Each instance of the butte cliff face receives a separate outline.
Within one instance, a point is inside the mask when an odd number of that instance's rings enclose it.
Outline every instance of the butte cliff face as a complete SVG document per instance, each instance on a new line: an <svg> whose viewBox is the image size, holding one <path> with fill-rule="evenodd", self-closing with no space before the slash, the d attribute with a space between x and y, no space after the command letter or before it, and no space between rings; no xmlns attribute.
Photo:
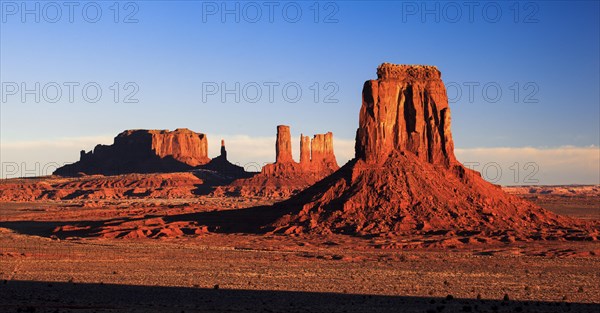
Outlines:
<svg viewBox="0 0 600 313"><path fill-rule="evenodd" d="M300 134L300 163L296 162L292 156L290 127L285 125L278 125L275 148L276 152L276 162L264 166L260 173L249 179L240 179L223 188L217 188L216 193L249 196L274 197L279 198L288 197L304 189L339 169L334 153L333 144L333 134L329 132L325 134L315 134L312 140L307 136Z"/></svg>
<svg viewBox="0 0 600 313"><path fill-rule="evenodd" d="M364 234L422 233L437 231L501 234L524 238L533 233L572 225L572 221L546 211L527 202L505 193L499 187L483 180L479 174L464 167L455 159L450 124L450 111L440 72L432 66L395 65L386 63L377 68L378 79L367 81L364 85L355 149L355 158L336 172L295 196L277 205L285 215L267 228L278 232L295 233L301 232Z"/></svg>
<svg viewBox="0 0 600 313"><path fill-rule="evenodd" d="M295 162L292 156L290 127L285 125L279 125L277 128L276 151L276 162L272 164L268 164L263 167L261 173L265 175L276 176L285 176L289 177L298 176L316 176L322 178L336 171L339 167L336 160L333 148L333 134L329 132L325 134L315 134L312 140L307 136L300 134L300 163Z"/></svg>
<svg viewBox="0 0 600 313"><path fill-rule="evenodd" d="M173 131L163 130L127 130L116 136L112 145L97 145L94 150L87 153L83 150L78 162L58 168L53 174L67 176L75 175L81 172L87 174L103 174L107 175L129 173L170 172L188 170L200 165L207 164L210 160L208 156L208 145L206 135L186 129L177 129Z"/></svg>
<svg viewBox="0 0 600 313"><path fill-rule="evenodd" d="M450 126L450 112L445 88L441 78L441 72L434 66L419 66L397 65L385 63L380 66L377 71L378 79L367 81L363 88L363 101L360 113L356 142L356 157L364 160L369 163L380 163L385 161L391 153L399 151L412 152L418 159L435 164L442 164L448 166L456 162Z"/></svg>

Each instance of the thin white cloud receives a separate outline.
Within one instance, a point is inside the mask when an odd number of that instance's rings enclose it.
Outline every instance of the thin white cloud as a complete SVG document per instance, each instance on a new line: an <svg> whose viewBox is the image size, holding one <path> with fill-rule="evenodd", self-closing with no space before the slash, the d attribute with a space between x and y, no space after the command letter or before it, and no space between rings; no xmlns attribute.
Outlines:
<svg viewBox="0 0 600 313"><path fill-rule="evenodd" d="M483 173L484 178L496 183L505 185L526 184L600 184L600 148L596 146L579 147L573 146L561 147L507 147L485 148L457 148L454 152L460 161ZM93 136L91 137L73 137L50 140L20 141L1 141L0 158L2 163L0 177L5 178L19 176L49 175L56 166L77 161L80 149L88 151L98 144L111 144L114 136ZM244 135L208 134L209 142L209 157L218 156L220 149L220 139L225 139L229 160L245 167L249 170L257 170L264 164L273 162L275 158L275 136L255 137ZM340 167L354 156L354 139L338 138L334 137L334 149ZM292 138L293 157L299 160L299 138Z"/></svg>
<svg viewBox="0 0 600 313"><path fill-rule="evenodd" d="M600 184L600 148L596 146L579 147L573 146L563 146L561 147L507 147L455 149L455 153L458 159L466 165L469 165L482 173L483 177L493 182L504 185L539 184Z"/></svg>

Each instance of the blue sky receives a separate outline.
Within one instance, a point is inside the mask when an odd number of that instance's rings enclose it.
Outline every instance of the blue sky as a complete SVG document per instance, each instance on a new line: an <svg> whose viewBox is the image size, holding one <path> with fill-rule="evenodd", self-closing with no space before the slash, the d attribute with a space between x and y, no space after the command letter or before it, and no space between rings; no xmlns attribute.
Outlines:
<svg viewBox="0 0 600 313"><path fill-rule="evenodd" d="M575 149L578 153L562 153L565 162L578 168L565 173L540 166L541 183L599 183L600 99L600 7L598 2L477 2L471 9L462 2L364 1L330 2L277 2L147 1L119 2L117 24L113 1L80 2L74 8L71 23L68 5L58 0L58 8L45 2L1 1L0 68L3 96L1 105L0 132L2 162L75 162L80 149L91 149L98 140L108 141L121 130L135 128L168 129L184 127L209 134L210 154L217 155L220 136L240 144L238 148L227 144L233 161L265 163L275 158L270 141L278 124L291 124L293 135L333 132L340 149L340 163L351 157L351 146L357 124L363 81L375 78L376 66L383 62L436 65L441 70L451 101L455 146L463 150L463 161L493 162L499 148L512 148L507 163L545 162L558 157L548 152ZM84 84L103 90L100 98L95 104L81 96ZM40 82L40 103L30 94L22 101L22 86L32 90ZM245 146L263 148L268 150L253 154L238 149ZM67 83L76 83L73 103L69 102ZM522 154L524 146L541 150L540 155ZM471 152L483 148L490 149L487 158ZM137 88L133 103L124 103L125 97ZM22 15L22 9L35 10L38 2L39 12ZM239 89L223 96L223 87L234 90L237 82ZM54 97L57 84L63 95ZM469 86L473 86L473 99L469 99ZM271 102L268 85L275 91ZM223 9L233 12L223 16Z"/></svg>

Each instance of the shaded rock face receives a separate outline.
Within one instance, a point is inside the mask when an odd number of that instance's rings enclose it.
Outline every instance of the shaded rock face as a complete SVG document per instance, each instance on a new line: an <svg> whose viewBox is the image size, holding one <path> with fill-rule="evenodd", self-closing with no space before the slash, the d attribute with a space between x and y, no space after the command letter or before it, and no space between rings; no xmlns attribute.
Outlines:
<svg viewBox="0 0 600 313"><path fill-rule="evenodd" d="M220 174L225 181L229 183L235 179L251 177L253 174L245 171L243 167L236 165L232 163L227 160L227 153L225 145L225 142L222 138L221 142L220 155L210 160L210 162L206 164L200 166L197 168L213 171Z"/></svg>
<svg viewBox="0 0 600 313"><path fill-rule="evenodd" d="M97 145L94 150L87 153L81 152L80 161L57 169L53 174L67 176L71 176L81 172L88 174L101 174L110 175L114 174L135 173L168 172L188 170L209 162L208 153L208 144L206 135L186 129L177 129L173 131L163 130L127 130L116 136L112 145Z"/></svg>
<svg viewBox="0 0 600 313"><path fill-rule="evenodd" d="M334 173L286 201L274 205L282 210L283 217L265 228L272 231L290 233L314 232L319 233L342 233L363 235L427 233L433 231L480 234L484 240L490 236L509 236L522 239L537 238L535 233L553 231L558 234L571 227L585 227L567 218L556 215L518 198L504 193L499 187L483 180L478 172L467 169L455 159L450 126L450 112L439 70L431 66L394 65L385 63L378 68L378 79L367 81L364 85L355 149L356 157ZM312 150L312 158L327 150L327 141L326 137L312 140L322 147Z"/></svg>
<svg viewBox="0 0 600 313"><path fill-rule="evenodd" d="M356 157L364 160L368 163L380 163L385 161L392 151L408 151L414 154L420 159L429 163L449 165L455 163L453 142L450 127L450 111L444 85L441 79L441 75L437 68L430 66L416 66L384 64L377 69L378 79L368 81L364 84L363 93L363 102L360 112L355 151Z"/></svg>
<svg viewBox="0 0 600 313"><path fill-rule="evenodd" d="M227 152L225 146L225 142L222 138L221 142L220 155L220 156L226 159L227 157Z"/></svg>

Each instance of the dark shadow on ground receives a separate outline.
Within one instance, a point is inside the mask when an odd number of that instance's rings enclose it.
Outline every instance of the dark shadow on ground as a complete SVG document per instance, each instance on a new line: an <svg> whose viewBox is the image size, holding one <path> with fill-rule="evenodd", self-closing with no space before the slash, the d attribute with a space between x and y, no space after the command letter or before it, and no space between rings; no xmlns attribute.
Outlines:
<svg viewBox="0 0 600 313"><path fill-rule="evenodd" d="M46 237L56 236L61 239L69 237L94 237L106 227L117 227L121 223L153 218L160 217L167 223L178 222L197 222L199 225L208 226L209 231L219 233L237 233L260 234L268 232L270 229L264 227L290 212L279 207L273 206L258 206L249 208L231 210L204 212L174 215L148 215L142 218L129 218L125 217L106 220L90 221L12 221L0 222L0 228L6 228L22 234ZM69 231L54 231L61 227L68 226Z"/></svg>
<svg viewBox="0 0 600 313"><path fill-rule="evenodd" d="M168 216L162 217L165 222L195 221L202 225L208 226L210 232L225 233L245 233L258 234L265 233L270 229L264 228L284 215L290 213L280 207L274 206L258 206L249 208L230 210L194 213Z"/></svg>
<svg viewBox="0 0 600 313"><path fill-rule="evenodd" d="M91 221L14 221L0 222L0 228L5 228L10 229L20 234L44 237L49 237L55 235L59 238L63 239L67 236L61 236L60 232L55 232L56 228L67 226L75 226L80 229L68 232L69 237L87 237L101 229L101 228L110 224L120 223L148 218L151 218L149 216L142 218L116 218L107 220Z"/></svg>
<svg viewBox="0 0 600 313"><path fill-rule="evenodd" d="M60 282L10 281L0 283L0 311L7 312L178 312L324 312L461 312L600 312L600 305L561 302L487 300L400 296L389 296L307 292L261 290L240 290L216 289L212 286L192 287L173 287L102 284L91 284Z"/></svg>

